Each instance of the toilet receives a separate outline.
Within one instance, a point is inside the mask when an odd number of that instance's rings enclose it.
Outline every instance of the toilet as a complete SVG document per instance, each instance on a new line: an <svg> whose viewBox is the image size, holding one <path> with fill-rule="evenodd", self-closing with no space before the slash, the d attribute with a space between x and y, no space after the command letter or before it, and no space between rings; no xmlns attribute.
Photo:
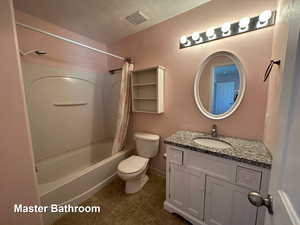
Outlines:
<svg viewBox="0 0 300 225"><path fill-rule="evenodd" d="M118 176L126 182L125 193L133 193L137 192L143 188L143 187L150 178L146 175L147 170L149 166L149 160L157 155L159 148L159 141L160 137L156 134L144 133L139 132L134 134L134 136L136 143L136 147L137 155L133 155L126 159L120 162L118 166Z"/></svg>

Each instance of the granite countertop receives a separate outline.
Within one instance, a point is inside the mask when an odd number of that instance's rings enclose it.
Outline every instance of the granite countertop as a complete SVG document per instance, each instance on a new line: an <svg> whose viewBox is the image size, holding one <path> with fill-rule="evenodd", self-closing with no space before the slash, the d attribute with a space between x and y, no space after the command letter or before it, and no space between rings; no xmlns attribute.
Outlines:
<svg viewBox="0 0 300 225"><path fill-rule="evenodd" d="M203 146L194 142L193 140L198 137L207 137L212 138L211 135L203 133L197 132L187 131L178 131L174 134L164 140L164 143L167 144L185 148L195 151L197 151L213 155L220 157L237 161L253 165L265 168L271 168L272 161L272 157L263 143L259 141L253 141L236 138L229 137L219 136L215 138L229 143L232 147L221 149L211 147Z"/></svg>

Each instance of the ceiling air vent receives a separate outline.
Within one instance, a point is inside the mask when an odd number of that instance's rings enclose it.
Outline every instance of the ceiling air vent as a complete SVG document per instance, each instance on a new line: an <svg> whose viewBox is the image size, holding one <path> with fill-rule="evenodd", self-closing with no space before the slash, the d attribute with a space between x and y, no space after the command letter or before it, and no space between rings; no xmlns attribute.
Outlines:
<svg viewBox="0 0 300 225"><path fill-rule="evenodd" d="M134 25L138 25L143 23L148 20L148 17L140 11L137 11L132 14L126 17L126 20L130 22L130 23Z"/></svg>

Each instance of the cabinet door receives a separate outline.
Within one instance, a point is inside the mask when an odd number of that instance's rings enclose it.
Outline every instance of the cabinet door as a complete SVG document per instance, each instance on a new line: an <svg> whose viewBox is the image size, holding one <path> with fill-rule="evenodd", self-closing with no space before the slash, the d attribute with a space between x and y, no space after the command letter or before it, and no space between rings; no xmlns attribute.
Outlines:
<svg viewBox="0 0 300 225"><path fill-rule="evenodd" d="M257 212L257 208L250 204L250 203L247 196L250 191L248 189L237 186L233 186L232 195L232 202L231 209L232 209L231 213L230 224L235 225L255 225L256 223Z"/></svg>
<svg viewBox="0 0 300 225"><path fill-rule="evenodd" d="M197 170L187 169L186 172L186 188L187 186L186 193L187 195L186 200L186 209L189 214L194 216L195 217L200 220L203 220L204 210L204 202L205 182L205 174Z"/></svg>
<svg viewBox="0 0 300 225"><path fill-rule="evenodd" d="M227 183L218 180L207 176L206 179L206 185L205 208L205 218L204 220L207 225L230 225L229 222L230 213L231 197L230 198L229 194L231 191L227 184Z"/></svg>
<svg viewBox="0 0 300 225"><path fill-rule="evenodd" d="M247 195L249 191L248 189L244 188L234 185L222 180L207 176L206 181L206 189L205 212L205 221L207 225L256 225L256 220L257 208L253 206L248 202Z"/></svg>
<svg viewBox="0 0 300 225"><path fill-rule="evenodd" d="M170 184L169 187L170 199L173 203L173 204L182 209L184 206L186 198L186 190L187 192L185 185L185 169L181 166L177 164L173 163L170 163L169 166L169 180Z"/></svg>

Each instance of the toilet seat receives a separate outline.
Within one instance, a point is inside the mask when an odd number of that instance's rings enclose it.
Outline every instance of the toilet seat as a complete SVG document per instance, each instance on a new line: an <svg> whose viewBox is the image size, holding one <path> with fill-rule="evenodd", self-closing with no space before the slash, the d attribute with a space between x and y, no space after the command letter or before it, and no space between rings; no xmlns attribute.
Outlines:
<svg viewBox="0 0 300 225"><path fill-rule="evenodd" d="M133 155L127 159L123 160L118 166L118 171L125 174L129 174L136 173L140 171L143 171L147 166L149 159L138 156Z"/></svg>

